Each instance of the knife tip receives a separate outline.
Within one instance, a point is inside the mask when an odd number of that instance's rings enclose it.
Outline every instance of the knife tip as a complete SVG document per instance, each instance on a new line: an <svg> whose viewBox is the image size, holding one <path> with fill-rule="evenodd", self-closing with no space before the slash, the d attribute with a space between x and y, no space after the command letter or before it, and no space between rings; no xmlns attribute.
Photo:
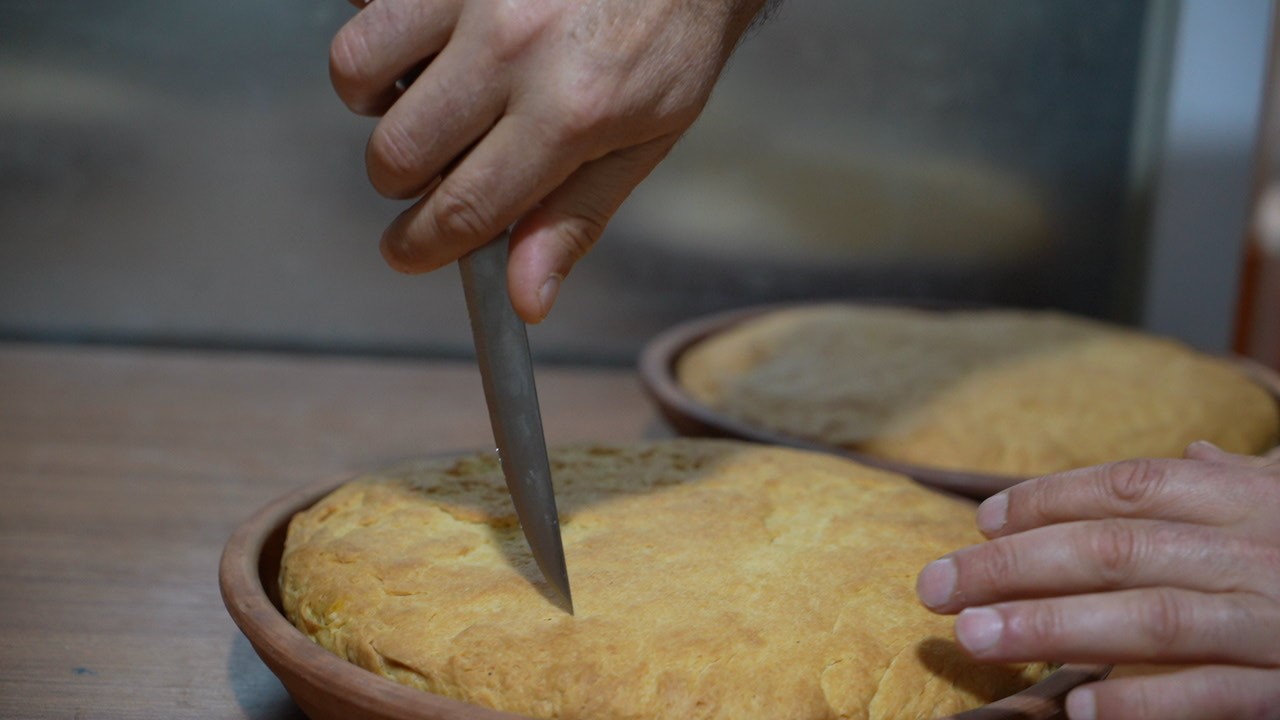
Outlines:
<svg viewBox="0 0 1280 720"><path fill-rule="evenodd" d="M567 576L551 583L554 588L554 592L559 605L571 616L575 615L574 605L567 578Z"/></svg>

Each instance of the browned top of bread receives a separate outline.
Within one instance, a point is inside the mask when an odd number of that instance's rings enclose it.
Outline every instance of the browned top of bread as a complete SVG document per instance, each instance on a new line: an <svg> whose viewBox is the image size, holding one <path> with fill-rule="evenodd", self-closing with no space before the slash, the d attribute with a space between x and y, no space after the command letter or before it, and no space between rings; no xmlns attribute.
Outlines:
<svg viewBox="0 0 1280 720"><path fill-rule="evenodd" d="M823 454L723 441L676 440L623 447L580 447L554 450L552 463L577 614L570 616L551 603L521 534L496 461L488 456L417 463L356 479L295 518L289 529L280 583L286 612L299 628L342 657L399 682L466 701L539 718L608 720L618 718L931 718L978 705L1022 688L1045 673L1043 667L982 666L966 659L951 641L950 621L920 607L913 591L916 573L930 560L982 539L973 527L973 505L923 489L904 478Z"/></svg>
<svg viewBox="0 0 1280 720"><path fill-rule="evenodd" d="M1192 440L1209 440L1232 452L1257 453L1275 445L1280 419L1274 399L1233 365L1172 341L1088 320L1047 312L993 311L935 311L833 304L782 310L749 319L690 348L678 361L677 378L693 397L737 420L784 434L924 466L1022 476L1035 475L1139 456L1177 457Z"/></svg>

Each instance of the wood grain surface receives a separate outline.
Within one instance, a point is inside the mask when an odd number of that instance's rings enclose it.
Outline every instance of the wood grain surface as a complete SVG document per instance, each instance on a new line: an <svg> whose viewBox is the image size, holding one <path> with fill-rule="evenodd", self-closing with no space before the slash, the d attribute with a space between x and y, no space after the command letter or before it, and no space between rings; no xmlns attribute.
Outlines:
<svg viewBox="0 0 1280 720"><path fill-rule="evenodd" d="M425 454L481 447L492 441L478 374L471 364L297 356L0 344L0 667L0 718L237 718L251 720L299 719L301 714L231 621L218 595L218 555L234 527L270 499L301 485ZM587 440L623 441L668 434L644 398L632 371L539 367L539 391L549 443Z"/></svg>

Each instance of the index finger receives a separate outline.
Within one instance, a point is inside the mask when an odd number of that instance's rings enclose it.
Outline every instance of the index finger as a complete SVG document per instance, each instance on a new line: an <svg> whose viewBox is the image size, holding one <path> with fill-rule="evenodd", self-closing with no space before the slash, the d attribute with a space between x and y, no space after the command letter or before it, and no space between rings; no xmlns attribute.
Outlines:
<svg viewBox="0 0 1280 720"><path fill-rule="evenodd" d="M1192 460L1164 459L1142 459L1124 461L1046 476L1021 483L988 499L978 508L978 527L989 537L997 537L1051 524L1114 517L1142 518L1213 525L1224 525L1240 521L1260 506L1280 502L1280 483L1259 469Z"/></svg>
<svg viewBox="0 0 1280 720"><path fill-rule="evenodd" d="M449 263L493 239L567 178L575 168L576 154L546 132L546 125L518 115L508 114L503 117L441 182L424 197L396 218L383 235L381 247L385 259L396 269L412 273L430 271Z"/></svg>

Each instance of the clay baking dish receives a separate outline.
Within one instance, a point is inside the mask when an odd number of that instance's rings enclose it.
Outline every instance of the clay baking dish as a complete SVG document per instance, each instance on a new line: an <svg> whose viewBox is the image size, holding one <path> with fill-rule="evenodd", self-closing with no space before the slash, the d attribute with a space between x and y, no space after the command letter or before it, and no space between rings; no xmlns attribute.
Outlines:
<svg viewBox="0 0 1280 720"><path fill-rule="evenodd" d="M756 316L798 306L794 304L779 304L729 311L698 318L673 326L651 339L642 350L638 367L642 385L666 421L681 435L696 437L726 437L835 453L867 465L907 475L924 484L977 499L982 499L1027 478L1015 476L959 471L913 464L872 456L850 448L826 444L746 423L721 413L689 395L676 380L675 366L682 353L701 341ZM1243 358L1233 357L1252 380L1264 388L1280 403L1280 375L1263 366ZM901 304L905 307L943 312L990 307L944 303L915 302ZM891 303L868 301L857 304L887 305Z"/></svg>
<svg viewBox="0 0 1280 720"><path fill-rule="evenodd" d="M312 720L528 720L519 716L453 700L398 684L348 662L320 647L292 626L282 613L277 582L287 525L293 514L312 505L340 484L331 481L302 487L267 504L235 530L225 547L220 562L219 579L223 600L231 616L265 664L276 675L304 713ZM1108 666L1065 665L1037 685L995 703L951 717L957 720L1048 720L1066 717L1061 706L1066 693L1078 684L1106 677Z"/></svg>

